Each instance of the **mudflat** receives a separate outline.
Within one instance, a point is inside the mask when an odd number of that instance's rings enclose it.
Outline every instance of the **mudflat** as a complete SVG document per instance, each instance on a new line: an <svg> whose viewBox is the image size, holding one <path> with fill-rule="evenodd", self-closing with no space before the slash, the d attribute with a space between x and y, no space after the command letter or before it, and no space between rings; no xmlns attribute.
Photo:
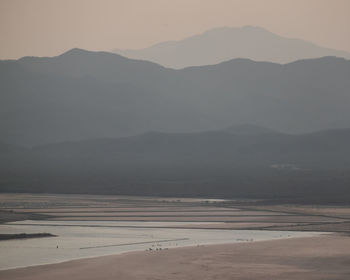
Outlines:
<svg viewBox="0 0 350 280"><path fill-rule="evenodd" d="M79 280L94 279L117 279L126 280L147 279L151 280L160 279L170 280L177 279L231 279L256 279L313 280L328 279L346 280L350 279L350 236L337 234L330 234L316 237L297 238L258 242L178 248L153 252L136 252L119 255L77 260L61 263L0 271L0 279L14 280L19 279L24 280L45 279L50 280L73 279Z"/></svg>

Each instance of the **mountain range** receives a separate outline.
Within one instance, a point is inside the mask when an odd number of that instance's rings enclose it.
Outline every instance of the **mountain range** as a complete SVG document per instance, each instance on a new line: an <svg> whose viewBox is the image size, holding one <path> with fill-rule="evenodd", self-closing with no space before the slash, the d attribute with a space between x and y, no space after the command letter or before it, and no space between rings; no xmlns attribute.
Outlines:
<svg viewBox="0 0 350 280"><path fill-rule="evenodd" d="M350 61L343 58L330 57L302 60L286 64L253 61L248 59L234 59L216 65L185 68L181 70L169 69L151 62L129 59L116 54L73 49L57 57L27 57L17 60L0 60L0 141L27 146L66 141L77 141L86 139L129 136L151 131L186 133L220 129L231 125L252 124L288 133L302 133L320 130L349 127L350 119Z"/></svg>
<svg viewBox="0 0 350 280"><path fill-rule="evenodd" d="M112 53L74 49L55 57L25 57L18 60L0 60L0 192L45 192L193 196L257 198L303 200L319 202L346 201L350 198L350 171L350 124L350 60L330 56L296 61L284 64L237 58L213 65L171 69L149 61L131 59Z"/></svg>
<svg viewBox="0 0 350 280"><path fill-rule="evenodd" d="M178 69L193 66L211 65L237 58L246 58L258 61L266 61L285 64L291 62L302 59L316 58L326 56L335 56L350 59L350 53L348 52L321 47L307 41L282 37L260 27L248 26L242 27L225 27L212 29L198 35L193 36L177 41L162 42L149 47L142 49L129 50L115 49L114 52L129 58L146 60L154 62L167 67Z"/></svg>

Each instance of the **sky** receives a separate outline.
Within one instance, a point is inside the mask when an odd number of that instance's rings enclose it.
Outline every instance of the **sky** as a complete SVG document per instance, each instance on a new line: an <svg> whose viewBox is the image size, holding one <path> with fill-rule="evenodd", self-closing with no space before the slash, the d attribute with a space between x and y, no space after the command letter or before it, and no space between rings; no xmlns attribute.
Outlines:
<svg viewBox="0 0 350 280"><path fill-rule="evenodd" d="M129 48L133 49L144 48L159 42L171 40L178 40L216 27L229 26L236 27L248 25L259 26L284 37L297 38L313 42L321 46L350 51L350 0L113 0L0 0L0 59L15 59L25 56L55 56L75 47L91 50L98 50L109 51L116 48L123 49Z"/></svg>

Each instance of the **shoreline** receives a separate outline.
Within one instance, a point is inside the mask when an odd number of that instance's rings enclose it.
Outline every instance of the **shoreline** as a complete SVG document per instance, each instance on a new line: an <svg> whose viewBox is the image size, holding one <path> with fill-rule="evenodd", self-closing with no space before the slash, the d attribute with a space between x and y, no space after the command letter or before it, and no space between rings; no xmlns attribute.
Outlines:
<svg viewBox="0 0 350 280"><path fill-rule="evenodd" d="M154 252L135 251L114 255L78 259L51 264L8 269L0 271L0 278L12 280L21 279L33 280L38 279L60 279L65 276L71 279L111 279L113 275L119 279L128 280L140 279L141 275L144 275L143 279L187 279L183 277L194 279L211 279L219 275L219 279L270 279L277 276L281 279L347 279L350 274L350 268L346 265L350 259L350 237L337 234L326 234L314 237L300 237L272 240L236 243L180 247ZM343 261L339 262L340 255Z"/></svg>

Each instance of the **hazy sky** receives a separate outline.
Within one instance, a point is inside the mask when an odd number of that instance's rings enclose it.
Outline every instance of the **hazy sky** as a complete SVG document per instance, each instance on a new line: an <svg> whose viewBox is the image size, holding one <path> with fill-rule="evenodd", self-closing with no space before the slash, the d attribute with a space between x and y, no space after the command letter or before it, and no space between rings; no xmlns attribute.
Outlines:
<svg viewBox="0 0 350 280"><path fill-rule="evenodd" d="M328 47L350 51L350 0L113 0L0 0L0 59L16 58L28 55L41 56L54 56L74 47L92 50L110 50L116 48L142 48L164 40L177 40L215 27L253 25L263 27L273 32L287 37L300 38Z"/></svg>

